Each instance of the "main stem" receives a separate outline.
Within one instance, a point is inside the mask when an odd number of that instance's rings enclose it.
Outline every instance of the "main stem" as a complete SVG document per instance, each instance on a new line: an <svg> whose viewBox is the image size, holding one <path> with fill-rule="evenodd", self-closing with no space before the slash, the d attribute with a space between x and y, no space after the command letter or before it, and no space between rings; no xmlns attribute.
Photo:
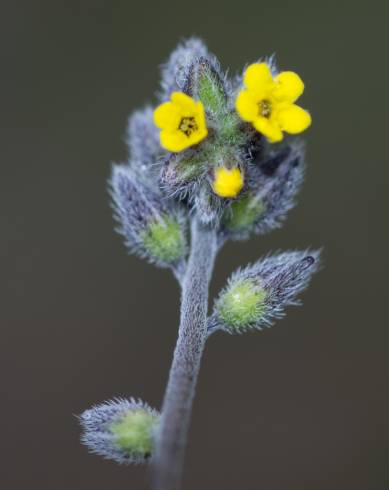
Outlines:
<svg viewBox="0 0 389 490"><path fill-rule="evenodd" d="M157 435L155 456L153 464L153 490L179 490L183 468L186 442L195 390L202 354L207 335L206 324L208 305L208 290L217 248L215 230L202 226L195 217L192 223L191 250L187 268L183 281L182 288L181 316L178 337L163 405L161 419Z"/></svg>

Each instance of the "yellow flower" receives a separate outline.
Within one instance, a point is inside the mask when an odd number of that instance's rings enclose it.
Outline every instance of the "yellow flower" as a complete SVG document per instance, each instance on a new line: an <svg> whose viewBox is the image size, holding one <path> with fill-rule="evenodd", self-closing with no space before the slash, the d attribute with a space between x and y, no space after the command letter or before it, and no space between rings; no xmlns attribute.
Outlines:
<svg viewBox="0 0 389 490"><path fill-rule="evenodd" d="M239 193L243 186L243 176L240 170L236 167L230 170L224 167L218 167L215 171L215 176L213 184L213 189L215 193L221 197L228 197L233 198Z"/></svg>
<svg viewBox="0 0 389 490"><path fill-rule="evenodd" d="M245 89L240 92L236 100L236 108L242 119L253 124L254 128L267 137L271 143L283 140L283 131L293 134L300 133L311 125L311 117L309 113L294 103L304 91L304 84L296 73L289 71L282 72L273 78L269 66L265 63L251 64L245 71L244 80Z"/></svg>
<svg viewBox="0 0 389 490"><path fill-rule="evenodd" d="M154 124L161 129L160 138L161 146L167 150L173 152L179 152L189 147L198 143L206 137L208 133L206 125L204 106L200 101L197 102L187 95L181 92L173 92L171 96L171 101L166 102L157 107L154 112Z"/></svg>

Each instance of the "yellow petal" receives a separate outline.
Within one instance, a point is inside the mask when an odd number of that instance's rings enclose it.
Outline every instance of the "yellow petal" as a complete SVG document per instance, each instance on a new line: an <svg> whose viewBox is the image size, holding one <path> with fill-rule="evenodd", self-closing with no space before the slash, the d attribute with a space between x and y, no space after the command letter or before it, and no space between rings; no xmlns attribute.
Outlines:
<svg viewBox="0 0 389 490"><path fill-rule="evenodd" d="M273 82L272 75L269 66L265 63L255 63L250 65L246 70L244 76L244 83L247 88L251 91L259 91L266 90Z"/></svg>
<svg viewBox="0 0 389 490"><path fill-rule="evenodd" d="M154 124L161 129L177 129L181 119L180 110L171 102L166 102L158 106L154 111Z"/></svg>
<svg viewBox="0 0 389 490"><path fill-rule="evenodd" d="M295 73L291 71L287 71L279 73L275 78L276 85L273 91L273 96L279 100L287 101L292 103L303 93L304 89L304 84L300 77Z"/></svg>
<svg viewBox="0 0 389 490"><path fill-rule="evenodd" d="M296 105L292 104L283 109L278 112L275 116L282 130L292 134L296 134L302 132L310 126L311 122L311 116L307 111Z"/></svg>
<svg viewBox="0 0 389 490"><path fill-rule="evenodd" d="M196 111L197 107L196 103L191 97L186 94L182 92L173 92L171 95L171 99L172 103L178 107L182 112L182 115L187 115L191 114Z"/></svg>
<svg viewBox="0 0 389 490"><path fill-rule="evenodd" d="M231 198L235 197L239 193L243 186L243 176L239 168L236 167L230 170L224 167L218 167L215 171L215 176L214 181L212 186L215 193L221 197L227 197Z"/></svg>
<svg viewBox="0 0 389 490"><path fill-rule="evenodd" d="M196 144L203 140L203 139L207 137L208 133L207 127L206 129L205 127L203 128L193 132L188 138L187 136L188 142L188 147Z"/></svg>
<svg viewBox="0 0 389 490"><path fill-rule="evenodd" d="M200 101L199 101L195 103L196 115L196 121L200 130L205 128L206 130L206 119L204 106L202 102Z"/></svg>
<svg viewBox="0 0 389 490"><path fill-rule="evenodd" d="M189 139L185 134L180 131L173 131L163 130L160 134L160 142L162 147L169 151L174 152L179 152L187 148L192 144Z"/></svg>
<svg viewBox="0 0 389 490"><path fill-rule="evenodd" d="M254 121L258 116L258 103L256 99L246 90L242 90L238 95L235 102L236 109L239 114L243 120L250 122Z"/></svg>
<svg viewBox="0 0 389 490"><path fill-rule="evenodd" d="M273 121L263 117L258 117L253 124L256 130L266 136L269 141L273 143L280 141L284 138L281 130L277 123Z"/></svg>

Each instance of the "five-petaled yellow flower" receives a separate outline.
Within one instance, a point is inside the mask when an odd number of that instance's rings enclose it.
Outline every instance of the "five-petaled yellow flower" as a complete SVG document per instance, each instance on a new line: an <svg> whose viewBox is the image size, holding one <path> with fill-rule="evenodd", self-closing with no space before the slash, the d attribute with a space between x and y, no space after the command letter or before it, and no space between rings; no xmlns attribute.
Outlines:
<svg viewBox="0 0 389 490"><path fill-rule="evenodd" d="M269 66L265 63L256 63L250 65L246 70L244 76L244 84L246 88L240 92L236 100L236 108L242 119L253 124L254 128L267 137L270 142L277 142L283 139L283 131L294 134L304 131L311 123L311 118L309 113L294 103L304 91L304 84L296 73L289 71L282 72L273 78Z"/></svg>
<svg viewBox="0 0 389 490"><path fill-rule="evenodd" d="M205 112L202 102L193 100L191 97L181 92L173 92L171 95L171 100L162 104L155 109L154 114L154 124L161 129L160 138L161 146L167 150L173 152L179 152L202 141L208 134L206 125Z"/></svg>
<svg viewBox="0 0 389 490"><path fill-rule="evenodd" d="M212 185L214 192L221 197L232 198L236 197L241 190L243 186L244 181L243 176L239 168L236 167L231 169L228 169L224 167L216 167L215 172L214 181Z"/></svg>

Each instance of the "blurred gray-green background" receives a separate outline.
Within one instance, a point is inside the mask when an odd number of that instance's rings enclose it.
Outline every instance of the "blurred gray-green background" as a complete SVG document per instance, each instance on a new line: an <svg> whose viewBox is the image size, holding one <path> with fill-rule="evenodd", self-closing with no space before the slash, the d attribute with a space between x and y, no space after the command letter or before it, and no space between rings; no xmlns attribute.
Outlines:
<svg viewBox="0 0 389 490"><path fill-rule="evenodd" d="M111 162L127 158L123 137L128 113L147 102L154 103L159 81L159 66L184 36L201 35L232 73L261 56L276 53L280 68L298 71L307 85L301 104L313 113L313 126L306 134L309 168L299 202L282 229L246 243L229 243L219 256L212 286L212 296L221 288L231 271L271 250L324 246L325 266L304 295L304 308L289 309L287 316L269 331L241 336L214 335L206 347L194 409L184 482L184 490L286 490L383 490L388 488L388 331L384 320L370 321L367 303L377 284L368 272L368 210L389 175L385 176L371 189L368 184L377 162L387 171L383 149L388 118L382 102L388 83L387 57L379 55L385 44L388 10L385 2L246 1L140 2L107 0L67 1L14 0L1 2L1 92L0 267L1 370L1 485L3 489L76 490L147 489L147 471L141 467L121 467L91 455L79 443L79 428L75 415L93 404L118 395L138 396L155 406L160 407L177 333L179 291L169 272L158 270L125 252L121 239L114 232L106 188Z"/></svg>

